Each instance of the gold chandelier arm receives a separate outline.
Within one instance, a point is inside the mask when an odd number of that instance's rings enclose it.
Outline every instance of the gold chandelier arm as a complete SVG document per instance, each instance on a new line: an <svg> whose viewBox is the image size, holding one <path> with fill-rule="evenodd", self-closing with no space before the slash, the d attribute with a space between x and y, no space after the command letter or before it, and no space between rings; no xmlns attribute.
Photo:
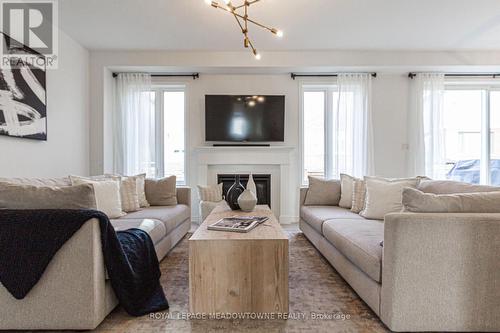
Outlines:
<svg viewBox="0 0 500 333"><path fill-rule="evenodd" d="M255 21L249 18L245 18L245 17L228 8L222 6L218 4L217 3L216 7L242 19L252 23L260 27L273 33L274 33L273 29L269 27Z"/></svg>
<svg viewBox="0 0 500 333"><path fill-rule="evenodd" d="M244 7L245 21L244 19L245 25L245 37L248 31L248 19L247 21L248 15L248 6L246 6Z"/></svg>
<svg viewBox="0 0 500 333"><path fill-rule="evenodd" d="M252 1L248 1L248 4L245 3L241 5L233 7L234 9L238 9L246 6L247 8L250 4L251 5L260 1L262 0L254 0Z"/></svg>
<svg viewBox="0 0 500 333"><path fill-rule="evenodd" d="M224 6L222 6L219 4L215 2L213 2L212 5L214 7L222 10L227 12L231 14L233 14L233 10L232 12L231 9Z"/></svg>
<svg viewBox="0 0 500 333"><path fill-rule="evenodd" d="M255 21L249 18L247 18L247 21L252 23L262 28L271 31L269 32L273 32L273 29L269 27ZM236 15L238 15L237 13Z"/></svg>
<svg viewBox="0 0 500 333"><path fill-rule="evenodd" d="M249 29L248 22L249 22L261 28L269 31L279 37L283 37L283 32L274 28L269 27L254 20L249 18L248 15L250 5L257 3L262 0L244 0L244 4L236 6L229 0L224 0L225 5L219 4L218 0L211 0L211 6L222 10L232 15L235 19L244 36L244 47L246 48L250 47L257 60L261 59L261 55L257 51L252 42L248 36ZM238 10L243 8L243 14L238 13Z"/></svg>
<svg viewBox="0 0 500 333"><path fill-rule="evenodd" d="M238 24L241 29L242 33L245 34L245 30L237 16L237 14L236 16L234 12L233 15Z"/></svg>
<svg viewBox="0 0 500 333"><path fill-rule="evenodd" d="M257 51L254 46L250 39L248 39L248 42L252 50L252 52L256 57L257 55Z"/></svg>

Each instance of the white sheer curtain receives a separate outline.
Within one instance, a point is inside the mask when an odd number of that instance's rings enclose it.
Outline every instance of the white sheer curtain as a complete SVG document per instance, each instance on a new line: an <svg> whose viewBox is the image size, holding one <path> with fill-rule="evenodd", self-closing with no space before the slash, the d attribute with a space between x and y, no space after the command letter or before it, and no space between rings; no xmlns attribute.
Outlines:
<svg viewBox="0 0 500 333"><path fill-rule="evenodd" d="M446 174L445 145L444 140L443 115L444 101L444 74L434 73L419 73L414 78L412 84L412 91L410 113L408 119L409 146L408 165L408 169L409 175L425 175L434 179L441 179L445 178Z"/></svg>
<svg viewBox="0 0 500 333"><path fill-rule="evenodd" d="M338 74L338 95L334 96L332 141L333 139L333 151L331 155L333 168L333 176L338 178L340 173L346 173L358 177L362 177L366 175L374 174L373 149L372 112L371 107L371 74L349 73Z"/></svg>
<svg viewBox="0 0 500 333"><path fill-rule="evenodd" d="M154 95L151 91L151 77L149 74L135 73L120 73L116 80L116 95L117 99L114 117L114 122L115 126L114 131L114 164L115 172L126 175L133 175L141 173L147 173L148 178L156 176L155 149L155 106Z"/></svg>

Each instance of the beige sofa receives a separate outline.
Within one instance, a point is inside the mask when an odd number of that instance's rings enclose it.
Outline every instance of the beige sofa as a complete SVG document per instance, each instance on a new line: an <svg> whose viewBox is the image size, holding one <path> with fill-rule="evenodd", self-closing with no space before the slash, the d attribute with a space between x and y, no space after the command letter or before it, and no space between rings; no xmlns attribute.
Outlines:
<svg viewBox="0 0 500 333"><path fill-rule="evenodd" d="M40 280L23 300L17 300L0 284L0 329L76 329L80 330L96 328L118 303L106 274L101 246L99 223L97 219L90 219L63 246L53 258ZM116 230L122 230L130 228L140 228L148 232L154 243L159 261L186 235L191 225L191 197L190 188L181 187L177 189L178 206L160 206L148 207L111 221ZM43 185L70 185L67 177L58 179L6 179L12 182Z"/></svg>
<svg viewBox="0 0 500 333"><path fill-rule="evenodd" d="M303 206L307 188L301 188L300 193L300 228L304 234L388 327L394 331L500 331L500 214L467 214L395 213L386 215L385 221L368 220L346 209L334 206ZM432 186L427 186L427 190L436 190L440 193L446 193L448 187L451 192L467 192L471 186L455 182L437 182ZM379 244L383 240L383 247Z"/></svg>

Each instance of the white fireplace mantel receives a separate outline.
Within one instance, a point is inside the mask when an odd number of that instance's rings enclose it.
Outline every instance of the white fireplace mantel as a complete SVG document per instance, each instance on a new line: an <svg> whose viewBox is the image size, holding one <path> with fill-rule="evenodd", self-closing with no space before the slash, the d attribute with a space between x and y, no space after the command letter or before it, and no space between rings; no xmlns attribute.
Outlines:
<svg viewBox="0 0 500 333"><path fill-rule="evenodd" d="M294 204L297 198L296 189L289 188L289 178L297 176L290 170L295 158L294 156L295 148L287 146L253 147L249 146L231 146L223 147L201 146L194 149L197 172L197 184L206 184L213 183L214 180L209 180L209 168L220 166L237 166L240 168L261 167L270 166L279 168L279 188L271 187L272 197L274 192L279 199L279 219L281 223L286 224L296 222L297 219Z"/></svg>
<svg viewBox="0 0 500 333"><path fill-rule="evenodd" d="M201 146L195 149L197 156L197 162L200 164L211 164L215 165L220 164L260 164L283 165L291 164L291 154L294 150L294 147L282 146L256 147L248 146L227 146L223 147Z"/></svg>

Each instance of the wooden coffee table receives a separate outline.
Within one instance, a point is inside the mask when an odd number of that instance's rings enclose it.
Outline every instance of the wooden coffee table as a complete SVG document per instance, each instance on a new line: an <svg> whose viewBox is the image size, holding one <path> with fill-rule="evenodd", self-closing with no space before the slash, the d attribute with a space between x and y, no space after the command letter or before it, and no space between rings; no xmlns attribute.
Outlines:
<svg viewBox="0 0 500 333"><path fill-rule="evenodd" d="M214 209L189 240L189 290L190 312L195 313L288 313L289 309L288 268L288 238L268 206L257 206L254 212L246 213L239 211L232 211L224 202ZM247 233L240 233L208 230L207 226L224 217L241 216L254 216L252 215L269 216L269 220Z"/></svg>

